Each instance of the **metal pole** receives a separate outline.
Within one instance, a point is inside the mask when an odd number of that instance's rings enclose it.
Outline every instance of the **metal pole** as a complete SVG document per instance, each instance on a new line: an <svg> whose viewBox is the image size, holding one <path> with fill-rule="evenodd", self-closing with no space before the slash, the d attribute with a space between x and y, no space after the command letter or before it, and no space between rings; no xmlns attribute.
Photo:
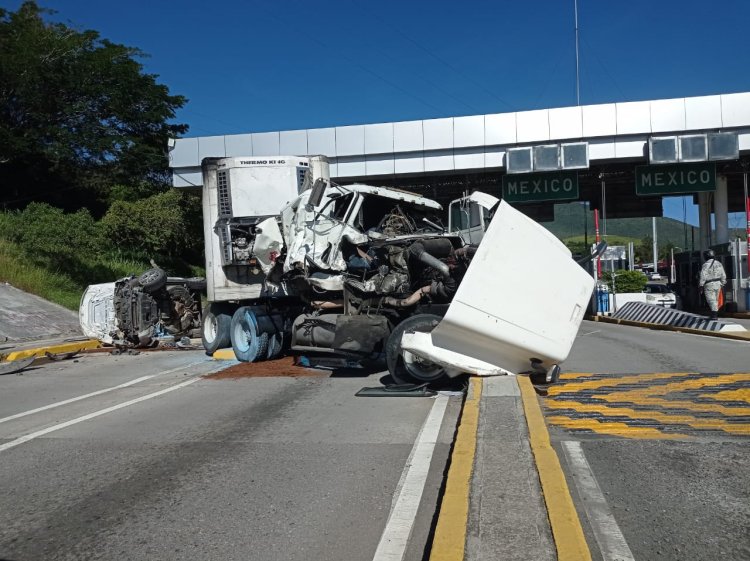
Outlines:
<svg viewBox="0 0 750 561"><path fill-rule="evenodd" d="M575 7L576 19L576 105L581 105L581 97L580 74L578 68L578 0L575 0L574 3Z"/></svg>
<svg viewBox="0 0 750 561"><path fill-rule="evenodd" d="M584 239L585 247L588 248L588 239L587 218L588 202L584 200L583 204L584 212Z"/></svg>
<svg viewBox="0 0 750 561"><path fill-rule="evenodd" d="M657 237L656 218L652 216L653 246L652 248L653 252L653 263L654 273L658 273L658 248Z"/></svg>
<svg viewBox="0 0 750 561"><path fill-rule="evenodd" d="M602 211L602 230L605 240L607 236L606 219L607 221L606 214L606 188L604 179L602 179L601 184L601 193L602 205L601 203Z"/></svg>
<svg viewBox="0 0 750 561"><path fill-rule="evenodd" d="M748 194L748 174L746 170L743 175L744 177L744 195L745 199L746 221L747 262L748 274L748 278L750 278L750 197Z"/></svg>
<svg viewBox="0 0 750 561"><path fill-rule="evenodd" d="M600 241L599 220L599 209L594 209L595 234L596 244L598 245ZM601 261L598 255L596 259L597 265L597 272L598 278L601 278Z"/></svg>

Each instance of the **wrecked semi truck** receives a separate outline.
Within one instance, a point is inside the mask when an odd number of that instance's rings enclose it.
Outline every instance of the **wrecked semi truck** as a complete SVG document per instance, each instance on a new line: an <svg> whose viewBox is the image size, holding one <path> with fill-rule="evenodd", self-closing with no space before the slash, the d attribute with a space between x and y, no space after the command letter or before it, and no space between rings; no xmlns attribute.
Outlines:
<svg viewBox="0 0 750 561"><path fill-rule="evenodd" d="M551 381L557 364L567 356L593 287L593 279L571 259L570 252L547 231L503 202L498 204L493 221L485 206L481 218L484 240L480 246L466 242L458 228L444 228L441 204L401 190L359 184L340 186L330 181L325 157L289 157L269 158L208 158L203 161L203 200L208 304L203 312L202 337L207 353L231 345L238 360L250 362L274 358L287 349L295 353L332 355L361 361L385 354L389 371L396 382L433 382L465 372L502 373L528 371ZM538 267L540 251L558 267L555 284ZM539 295L532 285L544 285L544 295ZM467 202L459 210L474 208Z"/></svg>

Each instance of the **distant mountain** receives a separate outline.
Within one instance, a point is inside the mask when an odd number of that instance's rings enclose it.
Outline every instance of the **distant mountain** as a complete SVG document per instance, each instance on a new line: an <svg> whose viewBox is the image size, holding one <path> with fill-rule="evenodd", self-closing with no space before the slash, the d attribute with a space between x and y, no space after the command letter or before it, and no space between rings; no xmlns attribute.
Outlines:
<svg viewBox="0 0 750 561"><path fill-rule="evenodd" d="M586 226L584 226L584 211L582 205L578 203L555 205L555 221L542 223L546 228L559 238L565 240L569 238L583 236L587 227L588 237L591 243L594 239L594 225L593 210L587 213ZM691 236L694 236L695 246L699 246L699 228L671 218L661 217L656 219L657 235L657 241L661 247L670 243L678 247L691 246ZM641 218L627 218L609 219L605 222L608 236L616 236L630 238L634 240L641 240L647 237L652 237L652 220L648 217ZM739 229L731 229L730 234L730 239L737 237L745 238L745 232ZM600 220L600 228L603 235L603 226Z"/></svg>

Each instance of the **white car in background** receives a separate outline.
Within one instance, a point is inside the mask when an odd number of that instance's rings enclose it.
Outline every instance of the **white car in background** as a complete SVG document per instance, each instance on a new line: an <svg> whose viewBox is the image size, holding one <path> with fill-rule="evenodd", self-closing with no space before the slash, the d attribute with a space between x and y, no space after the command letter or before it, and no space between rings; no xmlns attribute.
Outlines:
<svg viewBox="0 0 750 561"><path fill-rule="evenodd" d="M665 284L653 282L647 282L642 292L646 293L646 303L650 304L659 305L667 308L676 309L680 308L678 296Z"/></svg>

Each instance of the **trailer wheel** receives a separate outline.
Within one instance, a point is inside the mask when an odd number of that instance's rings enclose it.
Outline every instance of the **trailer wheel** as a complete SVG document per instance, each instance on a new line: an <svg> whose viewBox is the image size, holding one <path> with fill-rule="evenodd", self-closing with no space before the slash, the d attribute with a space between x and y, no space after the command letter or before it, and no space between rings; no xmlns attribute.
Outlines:
<svg viewBox="0 0 750 561"><path fill-rule="evenodd" d="M219 304L212 303L207 305L202 312L201 333L202 342L207 354L211 355L219 349L231 346L230 329L232 317L228 308Z"/></svg>
<svg viewBox="0 0 750 561"><path fill-rule="evenodd" d="M411 317L398 324L389 337L386 344L386 359L389 372L395 383L402 384L426 382L431 383L442 381L447 378L445 370L442 366L421 358L401 348L402 335L406 332L431 332L441 319L438 315L427 314L420 314Z"/></svg>
<svg viewBox="0 0 750 561"><path fill-rule="evenodd" d="M264 332L259 332L257 319L255 313L251 307L243 306L236 310L232 318L230 332L232 348L237 359L243 362L255 362L266 358L268 350L268 333Z"/></svg>

